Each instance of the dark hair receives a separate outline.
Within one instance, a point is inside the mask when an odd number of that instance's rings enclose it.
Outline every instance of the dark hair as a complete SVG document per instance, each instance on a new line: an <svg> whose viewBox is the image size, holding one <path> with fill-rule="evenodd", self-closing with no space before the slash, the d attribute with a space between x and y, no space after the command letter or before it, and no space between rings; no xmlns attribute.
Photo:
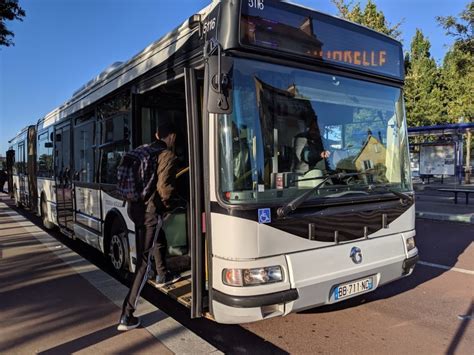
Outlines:
<svg viewBox="0 0 474 355"><path fill-rule="evenodd" d="M157 131L158 134L161 139L168 137L170 134L175 133L176 135L176 128L173 123L169 122L165 123L164 123L158 126Z"/></svg>

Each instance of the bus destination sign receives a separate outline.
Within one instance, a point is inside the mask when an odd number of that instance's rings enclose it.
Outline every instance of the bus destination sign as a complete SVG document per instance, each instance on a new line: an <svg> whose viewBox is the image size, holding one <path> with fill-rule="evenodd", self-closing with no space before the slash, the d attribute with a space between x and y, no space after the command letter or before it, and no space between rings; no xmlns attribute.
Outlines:
<svg viewBox="0 0 474 355"><path fill-rule="evenodd" d="M240 41L242 45L256 46L290 53L318 59L329 63L346 66L400 79L403 79L403 59L401 46L397 41L358 25L327 15L286 3L268 0L242 0L240 31Z"/></svg>

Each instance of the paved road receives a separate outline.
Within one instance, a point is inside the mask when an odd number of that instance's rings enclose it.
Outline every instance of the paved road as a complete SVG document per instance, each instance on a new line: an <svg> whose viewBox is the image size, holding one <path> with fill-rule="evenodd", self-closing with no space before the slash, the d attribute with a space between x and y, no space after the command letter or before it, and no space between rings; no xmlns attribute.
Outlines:
<svg viewBox="0 0 474 355"><path fill-rule="evenodd" d="M221 325L205 319L189 320L188 310L157 293L151 288L145 288L143 294L146 299L167 312L172 317L225 353L256 353L333 354L351 353L436 354L444 353L471 354L474 347L474 325L469 316L474 316L474 226L424 220L417 221L417 241L423 264L419 264L411 277L393 283L365 296L332 306L314 309L280 318L239 326ZM55 232L53 236L93 262L105 271L110 272L100 255L81 243L76 243ZM23 213L35 223L39 223L39 218Z"/></svg>
<svg viewBox="0 0 474 355"><path fill-rule="evenodd" d="M474 354L474 321L458 316L474 315L474 226L439 222L418 220L417 225L417 242L423 264L419 264L411 277L387 285L373 293L346 303L334 306L311 310L281 318L243 326L247 329L286 351L293 353L350 353L437 354L441 353Z"/></svg>

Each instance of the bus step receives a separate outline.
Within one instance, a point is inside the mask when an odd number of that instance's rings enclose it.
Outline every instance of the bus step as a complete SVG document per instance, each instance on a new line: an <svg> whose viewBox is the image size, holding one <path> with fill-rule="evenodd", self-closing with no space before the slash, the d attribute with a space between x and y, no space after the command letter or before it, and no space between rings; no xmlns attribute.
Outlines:
<svg viewBox="0 0 474 355"><path fill-rule="evenodd" d="M74 240L74 233L69 230L64 228L60 228L60 232L70 238L73 238Z"/></svg>
<svg viewBox="0 0 474 355"><path fill-rule="evenodd" d="M190 308L191 306L192 295L191 292L188 293L178 298L178 302L187 307Z"/></svg>
<svg viewBox="0 0 474 355"><path fill-rule="evenodd" d="M165 285L160 287L152 280L148 280L149 283L156 288L182 304L190 308L191 296L191 280L190 276L185 276L185 278L181 279L174 283Z"/></svg>

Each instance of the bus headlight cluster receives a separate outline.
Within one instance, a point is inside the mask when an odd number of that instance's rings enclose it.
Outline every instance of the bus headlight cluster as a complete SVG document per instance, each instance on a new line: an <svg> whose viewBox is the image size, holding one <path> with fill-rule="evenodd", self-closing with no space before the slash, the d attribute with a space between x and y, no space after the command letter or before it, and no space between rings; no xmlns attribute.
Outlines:
<svg viewBox="0 0 474 355"><path fill-rule="evenodd" d="M406 247L408 252L416 247L415 242L415 238L413 237L411 237L406 239Z"/></svg>
<svg viewBox="0 0 474 355"><path fill-rule="evenodd" d="M265 284L278 282L283 281L283 271L281 266L270 266L272 267L267 267L247 269L224 269L222 276L224 284L230 286L236 286L240 287L245 286L252 286Z"/></svg>

